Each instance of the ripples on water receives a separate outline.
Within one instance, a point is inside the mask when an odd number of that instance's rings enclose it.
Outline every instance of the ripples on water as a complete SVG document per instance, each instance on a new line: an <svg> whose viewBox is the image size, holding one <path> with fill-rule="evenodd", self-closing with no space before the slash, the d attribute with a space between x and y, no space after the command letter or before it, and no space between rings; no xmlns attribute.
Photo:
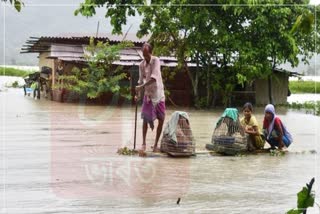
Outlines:
<svg viewBox="0 0 320 214"><path fill-rule="evenodd" d="M293 135L294 142L285 156L255 155L236 157L213 156L204 154L188 159L158 158L146 158L119 156L115 153L118 147L133 145L134 108L128 107L86 106L75 104L63 104L46 100L34 100L29 97L24 97L22 90L10 90L6 92L0 92L2 119L1 131L3 165L7 170L1 170L5 188L3 201L9 213L106 213L110 212L131 213L152 213L176 211L183 213L189 212L212 213L282 213L296 206L296 193L313 177L318 176L317 163L319 155L308 151L318 150L319 132L319 117L282 109L276 109L279 115ZM185 108L175 109L168 107L166 122L174 110L183 110L189 113L191 126L197 145L197 150L204 150L205 144L210 142L214 127L223 109L200 111ZM262 123L264 109L256 108L255 113L258 121ZM148 132L147 141L149 149L153 143L155 132ZM137 140L139 147L141 142L141 119L138 123ZM181 200L180 205L175 204L179 196ZM309 213L319 213L315 210Z"/></svg>

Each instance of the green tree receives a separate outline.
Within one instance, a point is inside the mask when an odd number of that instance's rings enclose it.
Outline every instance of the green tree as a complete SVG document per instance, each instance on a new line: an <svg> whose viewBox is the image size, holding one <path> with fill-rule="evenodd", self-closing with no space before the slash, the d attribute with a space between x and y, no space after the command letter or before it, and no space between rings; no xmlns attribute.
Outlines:
<svg viewBox="0 0 320 214"><path fill-rule="evenodd" d="M13 6L14 4L15 9L19 12L20 12L23 5L24 5L22 1L20 0L10 0L9 1ZM6 2L9 0L1 0L1 1Z"/></svg>
<svg viewBox="0 0 320 214"><path fill-rule="evenodd" d="M315 17L316 26L314 26L314 31L313 31L315 35L315 43L318 44L320 43L320 38L319 34L320 28L320 4L316 6L315 9L316 10ZM320 53L320 46L318 45L316 45L316 49L315 51L316 53Z"/></svg>
<svg viewBox="0 0 320 214"><path fill-rule="evenodd" d="M72 75L64 75L58 78L63 82L60 84L58 84L54 87L62 87L79 94L85 95L89 98L96 98L107 92L111 92L115 94L120 94L120 95L129 99L131 98L130 93L130 89L127 87L120 87L120 81L126 78L126 73L123 72L122 66L115 66L113 62L120 59L119 52L124 49L133 45L127 42L123 42L116 45L110 45L107 43L100 42L100 41L95 44L94 38L91 38L89 46L86 49L87 53L85 54L85 58L88 66L84 68L80 69L76 68L72 70Z"/></svg>
<svg viewBox="0 0 320 214"><path fill-rule="evenodd" d="M204 72L200 59L201 53L201 41L197 40L200 34L206 29L208 29L206 22L208 19L208 11L203 8L186 6L178 4L181 1L172 1L168 2L160 2L161 6L145 7L139 8L140 13L144 15L138 34L140 36L146 35L151 33L151 37L150 40L153 44L159 55L170 55L174 54L178 61L178 67L176 72L186 72L191 80L193 95L195 99L194 102L198 104L200 96L198 92L200 79ZM196 62L197 66L196 70L191 71L188 65L189 60ZM200 13L200 9L203 9L202 13ZM197 31L203 27L202 31ZM176 6L170 6L170 4L174 5Z"/></svg>
<svg viewBox="0 0 320 214"><path fill-rule="evenodd" d="M95 7L106 5L107 9L106 17L110 18L114 33L120 34L122 31L122 25L126 24L127 16L135 16L137 13L144 16L137 36L149 35L152 32L151 42L153 43L155 54L165 54L169 55L175 53L179 61L179 69L185 69L191 80L194 89L193 91L196 98L197 96L197 91L198 79L197 72L194 77L186 64L189 56L186 35L189 30L184 28L186 25L181 22L187 22L193 18L187 17L180 7L167 7L166 5L170 1L164 1L152 2L161 5L157 6L143 6L146 2L137 0L127 1L127 4L122 4L122 1L105 1L85 0L84 4L81 4L79 9L75 12L76 16L79 12L83 15L88 16L95 14ZM175 16L180 16L175 21L171 21ZM175 0L170 3L175 4Z"/></svg>
<svg viewBox="0 0 320 214"><path fill-rule="evenodd" d="M234 13L242 13L246 18L246 25L243 37L240 41L243 45L240 45L238 56L234 64L238 71L238 80L247 81L257 78L263 77L268 78L269 86L269 102L273 104L272 85L271 78L273 74L273 69L282 64L288 62L294 67L299 64L298 55L304 56L303 60L307 63L315 51L315 40L316 32L313 27L314 23L313 15L314 13L314 6L308 6L308 1L294 1L290 0L276 1L265 0L259 1L259 5L256 1L243 1L239 0L234 2L245 4L249 2L247 7L227 6L226 9ZM301 24L298 30L293 31L297 18L302 15L308 18L308 25L304 24L304 29Z"/></svg>
<svg viewBox="0 0 320 214"><path fill-rule="evenodd" d="M121 33L121 26L126 23L126 16L133 16L137 13L143 16L138 36L151 35L151 43L153 43L156 54L170 55L173 54L177 57L179 66L176 71L180 70L187 72L193 87L193 94L197 103L199 97L198 93L199 81L204 76L203 58L207 55L205 47L208 41L211 41L210 34L205 34L209 37L205 40L202 40L201 36L207 29L210 33L211 23L207 22L212 19L210 12L204 7L195 7L181 4L181 1L153 1L154 6L143 6L144 1L130 1L125 5L121 4L121 1L102 1L86 0L75 13L78 14L79 12L83 15L88 16L95 14L95 7L106 5L107 10L106 16L110 18L113 26L113 33ZM196 72L191 72L187 65L188 59L192 59L197 62L197 67ZM207 1L202 1L198 3L204 3ZM134 6L130 4L135 4Z"/></svg>
<svg viewBox="0 0 320 214"><path fill-rule="evenodd" d="M146 6L143 0L129 0L124 4L119 0L86 0L75 13L90 16L95 14L95 8L105 6L107 10L106 17L110 18L114 33L121 33L122 25L126 24L127 18L131 16L140 15L142 19L137 36L151 35L151 40L158 54L174 54L179 62L179 67L188 73L192 83L195 103L202 99L199 93L199 84L206 87L206 104L210 105L213 90L223 92L224 102L228 103L229 98L236 84L244 84L258 78L265 77L270 79L269 99L273 102L271 91L271 82L272 70L281 63L289 62L293 67L298 65L298 54L305 56L305 62L314 53L315 47L314 39L317 34L316 30L307 31L301 30L304 25L300 25L292 32L298 16L305 14L305 18L314 13L313 7L307 6L308 1L302 1L284 0L280 1L268 0L257 1L253 0L218 0L214 1L204 0L197 1L191 0L178 1L174 0L154 0L150 6ZM197 65L196 71L191 71L187 65L188 59L192 59ZM314 22L310 19L310 26L314 26Z"/></svg>

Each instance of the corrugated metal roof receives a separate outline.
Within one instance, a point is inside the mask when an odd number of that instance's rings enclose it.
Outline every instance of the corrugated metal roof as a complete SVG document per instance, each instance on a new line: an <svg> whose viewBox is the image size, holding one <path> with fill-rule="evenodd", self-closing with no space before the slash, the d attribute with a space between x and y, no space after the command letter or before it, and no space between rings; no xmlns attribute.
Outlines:
<svg viewBox="0 0 320 214"><path fill-rule="evenodd" d="M126 41L130 41L136 43L140 43L142 44L148 41L150 37L149 36L145 36L141 38L139 38L134 34L118 35L105 34L106 37L108 37L110 41L119 42L124 40Z"/></svg>
<svg viewBox="0 0 320 214"><path fill-rule="evenodd" d="M66 57L60 56L56 58L59 59L63 61L70 61L68 62L78 61L85 62L86 60L82 57L83 58L75 57Z"/></svg>
<svg viewBox="0 0 320 214"><path fill-rule="evenodd" d="M57 58L66 61L85 61L84 55L90 55L86 48L89 43L91 36L61 36L59 37L32 37L28 40L26 45L21 49L23 53L37 53L47 52L49 53L48 58ZM127 48L120 51L120 59L113 64L120 65L124 65L129 66L138 65L143 59L143 55L141 49L142 44L147 41L148 37L140 39L130 34L126 35L125 39L135 43L134 47ZM178 64L176 58L171 56L160 56L161 65L169 67L176 67ZM124 37L122 36L109 35L109 37L95 37L94 39L98 41L107 41L111 42L118 43L122 41ZM197 65L194 63L188 63L188 66L194 67Z"/></svg>
<svg viewBox="0 0 320 214"><path fill-rule="evenodd" d="M137 66L141 63L137 61L123 61L119 60L121 61L114 61L113 64L115 65L130 66Z"/></svg>
<svg viewBox="0 0 320 214"><path fill-rule="evenodd" d="M133 55L126 55L120 54L120 60L125 60L123 61L127 60L136 61L140 61L143 60L139 57L141 56Z"/></svg>
<svg viewBox="0 0 320 214"><path fill-rule="evenodd" d="M172 67L177 67L178 65L177 61L175 62L169 62L161 61L161 60L160 58L161 66ZM197 66L196 63L187 63L187 66L190 67L196 67Z"/></svg>
<svg viewBox="0 0 320 214"><path fill-rule="evenodd" d="M144 36L141 38L139 38L135 35L137 34L130 33L118 35L116 35L108 33L99 33L97 37L95 34L81 33L62 33L55 37L66 38L88 38L92 37L100 40L108 38L108 41L114 42L129 41L130 41L134 43L139 43L143 44L143 43L148 41L150 37L151 36Z"/></svg>
<svg viewBox="0 0 320 214"><path fill-rule="evenodd" d="M175 57L165 56L160 56L159 58L163 60L170 60L168 61L172 60L176 60L176 58Z"/></svg>
<svg viewBox="0 0 320 214"><path fill-rule="evenodd" d="M141 47L144 42L149 41L147 36L140 38L137 37L133 34L122 35L100 34L99 38L92 35L86 34L68 34L61 36L52 36L34 37L30 37L26 42L21 49L20 53L27 53L46 52L50 46L50 44L56 43L63 44L89 44L90 39L92 38L97 41L108 42L111 44L115 44L120 42L124 40L133 42L135 46Z"/></svg>
<svg viewBox="0 0 320 214"><path fill-rule="evenodd" d="M79 58L83 57L84 52L83 51L83 46L81 45L71 45L57 44L53 44L52 46L51 44L50 50L49 57L79 57Z"/></svg>
<svg viewBox="0 0 320 214"><path fill-rule="evenodd" d="M121 50L120 49L120 54L129 55L137 55L139 50L142 48L139 47L132 47L128 48L125 49Z"/></svg>

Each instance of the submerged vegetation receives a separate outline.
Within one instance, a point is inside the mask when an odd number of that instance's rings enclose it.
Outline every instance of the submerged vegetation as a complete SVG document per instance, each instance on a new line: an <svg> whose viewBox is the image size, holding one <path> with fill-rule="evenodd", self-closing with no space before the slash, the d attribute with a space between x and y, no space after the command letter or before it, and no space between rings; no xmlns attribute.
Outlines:
<svg viewBox="0 0 320 214"><path fill-rule="evenodd" d="M15 88L19 87L19 85L18 81L14 81L12 84L12 87Z"/></svg>
<svg viewBox="0 0 320 214"><path fill-rule="evenodd" d="M124 148L119 148L117 152L119 155L134 155L138 154L138 151L133 149L129 149L128 147L122 147Z"/></svg>
<svg viewBox="0 0 320 214"><path fill-rule="evenodd" d="M269 151L271 152L269 153L271 157L272 156L284 156L285 155L285 151L274 149Z"/></svg>
<svg viewBox="0 0 320 214"><path fill-rule="evenodd" d="M320 82L310 81L290 81L289 84L289 88L292 94L293 93L320 93Z"/></svg>
<svg viewBox="0 0 320 214"><path fill-rule="evenodd" d="M290 104L287 104L287 107L294 109L303 110L305 110L307 114L308 113L309 113L320 116L320 101L307 101L309 102L302 103L294 102Z"/></svg>
<svg viewBox="0 0 320 214"><path fill-rule="evenodd" d="M30 71L18 69L5 67L0 67L0 76L12 76L23 77L28 75L29 74L34 72L35 71Z"/></svg>

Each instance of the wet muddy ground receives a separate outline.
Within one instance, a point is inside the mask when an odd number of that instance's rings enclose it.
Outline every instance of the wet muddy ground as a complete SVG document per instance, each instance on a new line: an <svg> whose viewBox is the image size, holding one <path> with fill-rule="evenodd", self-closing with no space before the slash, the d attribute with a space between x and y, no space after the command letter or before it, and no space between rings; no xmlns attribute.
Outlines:
<svg viewBox="0 0 320 214"><path fill-rule="evenodd" d="M180 213L192 212L209 213L283 213L296 206L297 194L312 177L319 178L319 117L293 110L277 109L277 113L287 126L294 138L294 142L285 156L271 156L267 154L232 157L221 157L204 154L189 158L176 159L172 158L119 156L116 152L119 147L127 146L132 148L134 132L134 106L97 106L74 103L58 103L43 99L37 100L24 96L22 89L10 89L0 92L1 110L1 193L0 200L3 213L111 213L152 213L176 211ZM211 142L211 136L216 122L224 109L200 110L168 107L166 121L175 110L188 111L197 150L204 150L206 144ZM138 117L137 146L141 145L141 121ZM147 138L148 150L153 143L155 132L148 132ZM262 124L263 109L257 107L254 114ZM319 213L319 208L313 208L308 213ZM175 202L181 197L179 205ZM315 187L319 191L318 181Z"/></svg>

